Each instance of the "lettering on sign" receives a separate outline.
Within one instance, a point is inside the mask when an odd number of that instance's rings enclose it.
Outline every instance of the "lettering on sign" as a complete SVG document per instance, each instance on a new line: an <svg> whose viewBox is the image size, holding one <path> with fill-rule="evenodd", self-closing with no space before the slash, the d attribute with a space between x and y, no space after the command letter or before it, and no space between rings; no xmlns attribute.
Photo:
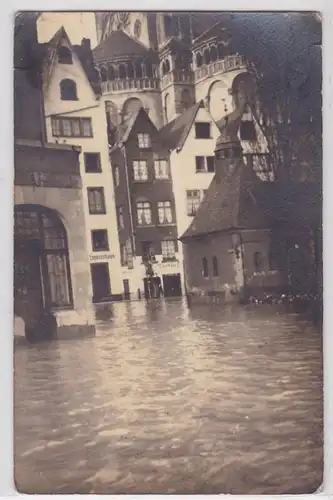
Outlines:
<svg viewBox="0 0 333 500"><path fill-rule="evenodd" d="M93 261L108 260L110 260L116 257L115 256L114 254L106 254L96 255L90 254L90 260Z"/></svg>

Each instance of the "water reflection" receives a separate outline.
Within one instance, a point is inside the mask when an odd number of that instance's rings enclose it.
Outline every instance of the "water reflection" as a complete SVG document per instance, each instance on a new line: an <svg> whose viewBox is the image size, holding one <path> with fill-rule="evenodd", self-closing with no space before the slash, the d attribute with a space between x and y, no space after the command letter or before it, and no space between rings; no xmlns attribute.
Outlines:
<svg viewBox="0 0 333 500"><path fill-rule="evenodd" d="M322 372L320 335L312 325L295 315L286 315L275 307L247 308L204 306L189 310L183 301L157 301L105 304L96 311L98 336L81 341L69 341L37 347L18 348L15 354L15 448L16 480L21 490L28 493L244 493L260 494L305 493L315 489L321 482L322 458Z"/></svg>

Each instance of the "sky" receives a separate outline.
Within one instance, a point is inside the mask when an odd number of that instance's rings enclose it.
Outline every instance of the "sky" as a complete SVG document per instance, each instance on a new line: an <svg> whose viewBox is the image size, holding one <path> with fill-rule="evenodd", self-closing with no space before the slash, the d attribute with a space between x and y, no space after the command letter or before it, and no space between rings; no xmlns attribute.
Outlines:
<svg viewBox="0 0 333 500"><path fill-rule="evenodd" d="M90 38L92 47L96 46L97 40L94 14L91 12L71 12L67 13L61 12L47 12L42 14L38 20L38 34L39 42L43 43L49 41L60 27L63 25L70 39L71 43L80 45L82 38Z"/></svg>

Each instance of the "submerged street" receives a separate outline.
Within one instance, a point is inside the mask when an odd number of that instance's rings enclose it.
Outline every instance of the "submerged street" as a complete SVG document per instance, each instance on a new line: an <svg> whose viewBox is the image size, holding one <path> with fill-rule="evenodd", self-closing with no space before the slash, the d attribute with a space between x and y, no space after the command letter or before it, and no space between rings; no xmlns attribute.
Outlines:
<svg viewBox="0 0 333 500"><path fill-rule="evenodd" d="M288 314L277 306L219 307L199 306L190 311L182 300L115 304L100 306L97 312L99 320L97 337L31 346L18 346L15 351L15 486L23 493L210 493L255 494L311 493L320 486L322 479L322 336L313 325L295 314Z"/></svg>

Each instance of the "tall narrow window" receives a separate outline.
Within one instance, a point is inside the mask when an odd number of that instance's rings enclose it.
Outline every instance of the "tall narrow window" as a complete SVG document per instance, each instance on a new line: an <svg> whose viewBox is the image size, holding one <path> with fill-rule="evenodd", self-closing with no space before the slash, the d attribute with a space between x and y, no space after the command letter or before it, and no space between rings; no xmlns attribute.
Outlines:
<svg viewBox="0 0 333 500"><path fill-rule="evenodd" d="M120 174L119 167L116 166L114 169L114 181L115 187L118 187L120 184Z"/></svg>
<svg viewBox="0 0 333 500"><path fill-rule="evenodd" d="M264 268L263 263L263 256L261 252L255 252L253 257L254 265L255 272L262 272Z"/></svg>
<svg viewBox="0 0 333 500"><path fill-rule="evenodd" d="M175 241L173 240L164 240L162 241L161 242L161 247L163 259L164 261L171 260L175 259Z"/></svg>
<svg viewBox="0 0 333 500"><path fill-rule="evenodd" d="M93 251L109 251L108 234L106 229L100 229L98 230L93 230L91 231L92 241L92 247Z"/></svg>
<svg viewBox="0 0 333 500"><path fill-rule="evenodd" d="M58 58L58 62L61 64L72 64L73 62L72 58L72 54L71 50L68 47L62 46L58 48L57 52Z"/></svg>
<svg viewBox="0 0 333 500"><path fill-rule="evenodd" d="M85 172L88 173L100 173L101 171L100 153L84 153Z"/></svg>
<svg viewBox="0 0 333 500"><path fill-rule="evenodd" d="M205 172L206 168L205 161L205 157L203 156L197 156L195 157L196 167L196 172Z"/></svg>
<svg viewBox="0 0 333 500"><path fill-rule="evenodd" d="M212 259L212 263L213 277L215 277L219 276L218 261L218 260L216 256L213 256Z"/></svg>
<svg viewBox="0 0 333 500"><path fill-rule="evenodd" d="M158 218L159 224L169 224L173 222L171 201L165 201L163 202L158 202L157 206L158 208Z"/></svg>
<svg viewBox="0 0 333 500"><path fill-rule="evenodd" d="M149 202L138 202L137 205L137 214L138 224L141 225L150 225L152 222L151 206Z"/></svg>
<svg viewBox="0 0 333 500"><path fill-rule="evenodd" d="M122 244L121 247L121 265L123 266L127 266L128 264L128 253L127 246L124 244Z"/></svg>
<svg viewBox="0 0 333 500"><path fill-rule="evenodd" d="M104 214L106 213L105 202L104 193L104 189L103 187L99 187L97 188L89 188L87 189L88 195L89 214Z"/></svg>
<svg viewBox="0 0 333 500"><path fill-rule="evenodd" d="M77 89L76 84L73 80L69 79L65 79L60 82L60 89L61 99L64 100L70 100L70 101L78 99L77 94Z"/></svg>
<svg viewBox="0 0 333 500"><path fill-rule="evenodd" d="M187 215L190 216L194 216L196 213L200 205L200 190L187 190L186 195L187 211Z"/></svg>
<svg viewBox="0 0 333 500"><path fill-rule="evenodd" d="M149 134L145 133L139 133L138 136L138 145L140 149L146 149L151 147L151 142Z"/></svg>
<svg viewBox="0 0 333 500"><path fill-rule="evenodd" d="M204 278L207 278L209 276L208 267L208 262L206 257L205 256L202 260L202 273Z"/></svg>
<svg viewBox="0 0 333 500"><path fill-rule="evenodd" d="M137 160L133 161L133 168L134 180L137 181L147 181L148 179L148 175L147 162L144 160Z"/></svg>
<svg viewBox="0 0 333 500"><path fill-rule="evenodd" d="M168 179L169 177L168 164L167 160L161 160L163 159L159 160L155 160L154 164L155 174L155 178L158 179Z"/></svg>
<svg viewBox="0 0 333 500"><path fill-rule="evenodd" d="M124 227L124 211L123 207L118 207L117 212L118 210L118 222L119 228L123 229Z"/></svg>

